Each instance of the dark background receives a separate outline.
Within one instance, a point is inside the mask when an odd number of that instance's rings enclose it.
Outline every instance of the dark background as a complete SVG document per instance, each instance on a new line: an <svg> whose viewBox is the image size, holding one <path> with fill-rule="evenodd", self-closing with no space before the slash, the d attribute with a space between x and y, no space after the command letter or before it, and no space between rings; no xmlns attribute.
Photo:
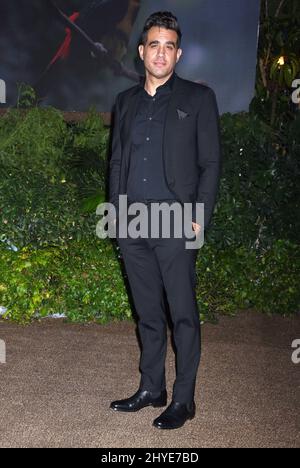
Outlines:
<svg viewBox="0 0 300 468"><path fill-rule="evenodd" d="M221 113L247 110L254 93L260 0L167 0L161 1L151 0L99 0L99 7L84 24L84 28L94 41L100 41L110 48L112 54L117 60L121 59L129 69L143 73L142 63L137 57L137 41L145 20L152 12L165 9L171 11L178 17L183 34L182 48L183 54L176 70L179 76L195 81L204 82L213 87L217 94ZM89 50L79 36L74 37L69 57L64 60L59 60L43 75L45 69L65 38L66 25L60 18L47 0L2 0L0 4L1 27L0 32L0 79L5 80L7 88L7 104L0 104L0 108L15 105L17 98L17 82L25 82L35 87L43 105L52 105L63 110L87 111L93 105L100 111L110 111L117 92L132 86L135 82L127 77L115 76L111 69L93 58ZM75 11L80 11L92 4L93 0L57 0L56 3L68 16ZM126 27L120 32L118 14L122 15L124 4L127 15Z"/></svg>

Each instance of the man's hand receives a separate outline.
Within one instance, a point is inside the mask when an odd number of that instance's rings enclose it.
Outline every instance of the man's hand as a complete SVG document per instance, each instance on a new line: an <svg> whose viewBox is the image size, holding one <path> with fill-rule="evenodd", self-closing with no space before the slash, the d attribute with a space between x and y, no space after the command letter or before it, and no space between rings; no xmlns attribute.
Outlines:
<svg viewBox="0 0 300 468"><path fill-rule="evenodd" d="M201 229L201 226L199 224L192 222L193 229L195 232L196 236L197 236Z"/></svg>

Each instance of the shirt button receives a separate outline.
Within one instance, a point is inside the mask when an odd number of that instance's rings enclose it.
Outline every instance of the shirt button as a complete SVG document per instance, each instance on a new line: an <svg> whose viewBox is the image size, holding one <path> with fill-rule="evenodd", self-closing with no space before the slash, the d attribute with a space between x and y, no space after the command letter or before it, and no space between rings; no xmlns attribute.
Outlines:
<svg viewBox="0 0 300 468"><path fill-rule="evenodd" d="M149 141L150 139L151 138L147 137L146 140Z"/></svg>
<svg viewBox="0 0 300 468"><path fill-rule="evenodd" d="M148 160L147 159L147 157L144 157L144 161Z"/></svg>
<svg viewBox="0 0 300 468"><path fill-rule="evenodd" d="M149 117L150 122L152 119L152 117Z"/></svg>
<svg viewBox="0 0 300 468"><path fill-rule="evenodd" d="M157 98L153 98L153 101L157 100L155 99Z"/></svg>
<svg viewBox="0 0 300 468"><path fill-rule="evenodd" d="M147 180L148 179L143 179L143 182L146 182Z"/></svg>

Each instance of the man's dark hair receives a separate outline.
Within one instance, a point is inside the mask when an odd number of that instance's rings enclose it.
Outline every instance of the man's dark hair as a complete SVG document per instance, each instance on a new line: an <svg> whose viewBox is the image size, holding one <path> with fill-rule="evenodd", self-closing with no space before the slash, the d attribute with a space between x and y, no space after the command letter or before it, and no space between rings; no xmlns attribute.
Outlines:
<svg viewBox="0 0 300 468"><path fill-rule="evenodd" d="M160 11L154 13L149 16L145 23L140 39L140 44L145 45L147 41L147 37L149 29L155 26L173 30L177 32L177 48L179 48L181 43L181 39L182 35L181 30L176 17L171 12L167 11Z"/></svg>

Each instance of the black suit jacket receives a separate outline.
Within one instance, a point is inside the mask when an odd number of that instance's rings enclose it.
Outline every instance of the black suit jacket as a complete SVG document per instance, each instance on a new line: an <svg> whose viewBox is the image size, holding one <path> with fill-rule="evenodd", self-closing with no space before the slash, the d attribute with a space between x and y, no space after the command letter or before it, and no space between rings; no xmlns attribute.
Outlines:
<svg viewBox="0 0 300 468"><path fill-rule="evenodd" d="M214 91L210 87L183 79L176 74L166 116L163 138L163 159L166 183L170 189L182 203L189 202L204 202L204 229L208 226L212 215L218 190L221 166L220 126L218 108ZM139 84L118 94L116 98L112 144L112 150L110 162L109 193L109 201L118 207L118 195L127 193L126 188L130 158L130 148L131 140L130 135L132 123L137 109Z"/></svg>

